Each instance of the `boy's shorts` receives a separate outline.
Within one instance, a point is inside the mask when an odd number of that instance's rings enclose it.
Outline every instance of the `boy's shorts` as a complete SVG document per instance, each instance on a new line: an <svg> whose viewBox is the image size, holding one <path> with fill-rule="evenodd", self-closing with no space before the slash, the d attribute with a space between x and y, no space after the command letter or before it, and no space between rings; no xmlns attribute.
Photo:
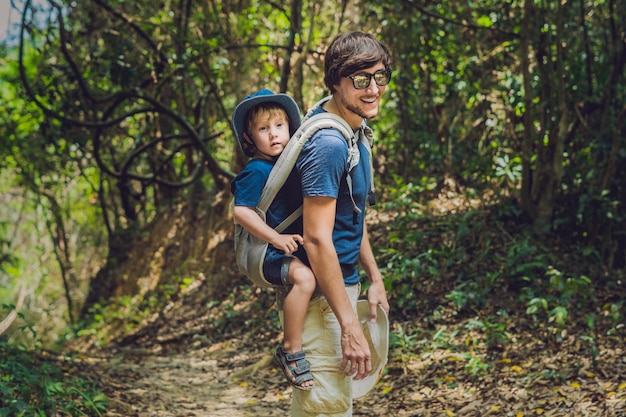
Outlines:
<svg viewBox="0 0 626 417"><path fill-rule="evenodd" d="M269 245L267 250L263 265L263 273L266 279L272 284L278 286L289 286L293 285L289 281L289 266L294 257L291 255L285 255L284 252L278 250Z"/></svg>

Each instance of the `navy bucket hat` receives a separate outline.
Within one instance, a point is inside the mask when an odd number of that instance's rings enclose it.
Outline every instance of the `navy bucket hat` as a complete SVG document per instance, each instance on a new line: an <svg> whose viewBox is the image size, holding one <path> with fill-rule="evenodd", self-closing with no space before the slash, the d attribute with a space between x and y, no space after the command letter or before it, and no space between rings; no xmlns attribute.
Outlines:
<svg viewBox="0 0 626 417"><path fill-rule="evenodd" d="M259 104L268 102L275 103L283 107L289 119L289 128L291 137L300 126L301 122L301 117L299 107L293 98L286 94L280 93L273 93L271 90L263 89L251 95L246 96L235 108L233 113L232 122L236 137L240 147L246 156L250 157L253 156L243 145L245 142L244 134L247 126L246 121L249 110Z"/></svg>

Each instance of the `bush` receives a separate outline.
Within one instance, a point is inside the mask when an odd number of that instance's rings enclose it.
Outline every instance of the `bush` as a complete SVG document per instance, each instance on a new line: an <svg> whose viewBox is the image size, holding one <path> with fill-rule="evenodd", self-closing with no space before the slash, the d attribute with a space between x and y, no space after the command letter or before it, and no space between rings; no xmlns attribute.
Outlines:
<svg viewBox="0 0 626 417"><path fill-rule="evenodd" d="M28 352L17 348L0 339L0 417L61 416L101 416L107 406L107 397L95 389L94 385L82 379L68 379L57 365L34 352Z"/></svg>

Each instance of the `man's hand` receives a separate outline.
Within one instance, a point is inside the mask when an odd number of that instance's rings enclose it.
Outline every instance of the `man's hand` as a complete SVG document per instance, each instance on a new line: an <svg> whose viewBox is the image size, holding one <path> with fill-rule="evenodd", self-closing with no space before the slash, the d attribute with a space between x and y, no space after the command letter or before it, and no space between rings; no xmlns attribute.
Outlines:
<svg viewBox="0 0 626 417"><path fill-rule="evenodd" d="M380 305L383 310L389 315L390 308L389 305L386 292L383 281L379 279L379 281L372 282L368 291L368 299L370 310L370 321L375 322L377 318L377 306Z"/></svg>
<svg viewBox="0 0 626 417"><path fill-rule="evenodd" d="M368 376L372 369L370 349L362 330L361 326L357 319L355 325L345 329L342 329L341 342L343 358L340 367L347 375L352 375L354 380L358 380L363 379Z"/></svg>
<svg viewBox="0 0 626 417"><path fill-rule="evenodd" d="M384 283L382 276L376 263L369 239L369 233L366 225L364 225L364 232L359 255L359 262L370 281L370 287L368 291L368 299L370 310L370 321L375 322L377 318L377 306L379 305L388 315L390 310Z"/></svg>

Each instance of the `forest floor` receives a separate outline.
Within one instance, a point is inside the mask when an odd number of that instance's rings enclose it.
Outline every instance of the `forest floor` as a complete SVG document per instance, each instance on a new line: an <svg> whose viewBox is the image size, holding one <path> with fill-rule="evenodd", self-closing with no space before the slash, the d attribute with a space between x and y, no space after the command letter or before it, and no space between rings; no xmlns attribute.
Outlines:
<svg viewBox="0 0 626 417"><path fill-rule="evenodd" d="M508 328L509 341L491 349L486 348L479 333L466 330L473 319L448 318L439 323L437 333L418 328L411 336L403 333L419 323L394 323L390 360L383 378L369 395L355 402L354 416L430 417L481 416L626 417L626 346L620 337L599 336L592 342L584 343L579 335L566 336L561 343L550 343L545 335L528 333L523 317L511 318ZM218 308L208 308L203 312L181 305L171 317L161 317L159 325L144 329L125 342L74 362L83 377L89 375L110 399L108 417L192 417L287 416L292 391L271 358L270 351L279 342L280 332L264 329L263 320L248 320L259 306L265 308L272 301L262 295L260 304L246 302L232 310L241 312L237 319L225 321ZM228 323L220 327L207 328L207 323Z"/></svg>
<svg viewBox="0 0 626 417"><path fill-rule="evenodd" d="M593 327L585 324L585 312L570 311L568 324L555 333L555 323L529 315L514 290L496 287L480 310L460 312L446 297L452 287L446 282L421 283L416 293L417 305L402 314L399 300L391 299L391 324L390 359L383 376L372 392L354 403L354 416L417 417L478 417L491 416L514 417L626 417L626 346L624 342L623 301L626 297L623 278L618 278L618 287L596 290L594 304L588 308L598 317ZM171 300L165 309L130 332L120 331L124 324L110 324L110 332L121 334L116 340L98 345L88 338L78 342L71 348L79 354L73 358L74 373L92 380L109 398L108 417L259 417L288 416L292 390L271 358L271 351L280 341L281 335L271 291L251 288L243 278L228 276L217 293L207 282L197 281ZM388 225L370 228L371 239L388 243ZM620 319L611 321L606 305L621 307Z"/></svg>
<svg viewBox="0 0 626 417"><path fill-rule="evenodd" d="M355 403L354 416L562 416L617 417L626 415L626 391L623 386L625 368L619 349L601 352L608 362L604 366L585 369L566 353L550 356L526 358L522 361L504 362L490 375L473 380L466 377L461 367L455 365L459 360L442 352L440 358L431 358L407 364L392 363L387 374L373 393ZM110 410L106 416L171 417L186 417L287 416L291 392L273 365L262 368L254 374L241 378L231 378L242 364L259 355L239 350L240 346L232 345L222 351L202 349L172 355L128 354L112 358L98 366L99 378L110 400ZM565 374L563 379L556 380L546 376L545 372ZM613 369L610 362L619 367Z"/></svg>

